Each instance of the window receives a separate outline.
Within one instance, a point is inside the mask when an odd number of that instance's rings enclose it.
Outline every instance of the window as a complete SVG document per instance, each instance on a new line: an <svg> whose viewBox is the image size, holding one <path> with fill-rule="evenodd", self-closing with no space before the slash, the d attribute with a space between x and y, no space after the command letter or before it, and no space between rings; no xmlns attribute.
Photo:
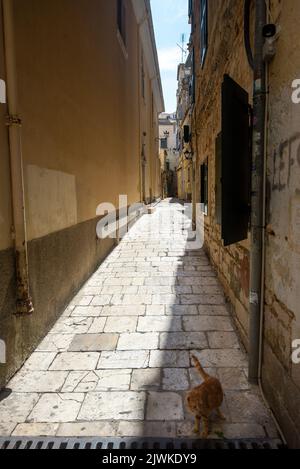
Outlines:
<svg viewBox="0 0 300 469"><path fill-rule="evenodd" d="M200 57L201 65L203 68L205 61L206 55L208 47L208 4L207 0L201 0L200 5Z"/></svg>
<svg viewBox="0 0 300 469"><path fill-rule="evenodd" d="M126 46L126 15L125 0L117 0L117 17L118 29L123 41L125 46Z"/></svg>
<svg viewBox="0 0 300 469"><path fill-rule="evenodd" d="M201 204L201 208L202 212L206 215L208 215L208 159L206 159L206 161L201 165L200 170L201 191L201 201L200 199Z"/></svg>
<svg viewBox="0 0 300 469"><path fill-rule="evenodd" d="M166 138L162 138L160 139L161 145L161 149L168 149L168 139Z"/></svg>

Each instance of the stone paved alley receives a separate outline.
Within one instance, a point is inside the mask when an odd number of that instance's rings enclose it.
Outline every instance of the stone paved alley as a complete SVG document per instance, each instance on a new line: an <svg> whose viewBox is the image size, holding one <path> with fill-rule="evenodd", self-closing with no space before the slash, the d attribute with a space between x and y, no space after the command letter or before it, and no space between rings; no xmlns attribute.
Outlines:
<svg viewBox="0 0 300 469"><path fill-rule="evenodd" d="M221 379L226 395L223 410L227 422L212 419L211 438L236 438L277 437L276 429L256 387L250 386L247 381L247 358L240 344L229 314L221 286L203 251L186 251L186 232L179 229L173 233L174 221L166 215L172 213L183 222L180 204L169 200L159 204L154 214L143 216L85 285L44 340L9 384L0 401L0 434L20 436L95 436L194 437L192 417L185 410L185 391L202 381L191 367L190 351L196 352L203 365ZM158 226L161 219L160 238L150 235L150 226Z"/></svg>

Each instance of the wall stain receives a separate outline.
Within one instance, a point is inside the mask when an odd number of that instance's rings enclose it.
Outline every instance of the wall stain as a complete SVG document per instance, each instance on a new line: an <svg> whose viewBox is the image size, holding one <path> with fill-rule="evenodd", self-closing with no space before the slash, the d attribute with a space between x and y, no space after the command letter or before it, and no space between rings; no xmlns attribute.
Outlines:
<svg viewBox="0 0 300 469"><path fill-rule="evenodd" d="M282 191L290 185L291 172L292 168L296 163L300 168L300 132L297 132L288 139L284 141L280 144L278 149L274 151L273 158L273 185L272 187L274 191ZM295 161L294 157L295 153L293 150L296 145L296 161Z"/></svg>

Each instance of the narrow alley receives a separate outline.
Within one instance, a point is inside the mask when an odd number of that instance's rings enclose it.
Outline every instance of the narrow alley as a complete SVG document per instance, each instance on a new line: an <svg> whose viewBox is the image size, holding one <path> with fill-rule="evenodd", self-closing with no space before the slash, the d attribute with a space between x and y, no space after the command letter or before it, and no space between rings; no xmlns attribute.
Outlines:
<svg viewBox="0 0 300 469"><path fill-rule="evenodd" d="M186 391L200 383L201 379L190 363L190 352L195 353L209 372L221 380L225 394L223 409L226 421L221 421L216 417L212 419L210 439L230 438L278 438L275 425L261 398L257 387L249 385L247 378L247 358L237 336L221 286L204 252L186 250L187 224L179 201L168 199L156 206L154 213L142 216L73 300L50 332L7 386L6 397L0 404L0 434L17 436L114 437L142 437L195 438L193 431L193 417L188 414L185 403Z"/></svg>
<svg viewBox="0 0 300 469"><path fill-rule="evenodd" d="M0 450L38 448L62 444L62 449L78 449L73 443L107 451L115 445L122 450L137 444L152 450L159 441L169 449L237 449L300 449L300 74L300 0L23 0L0 0Z"/></svg>

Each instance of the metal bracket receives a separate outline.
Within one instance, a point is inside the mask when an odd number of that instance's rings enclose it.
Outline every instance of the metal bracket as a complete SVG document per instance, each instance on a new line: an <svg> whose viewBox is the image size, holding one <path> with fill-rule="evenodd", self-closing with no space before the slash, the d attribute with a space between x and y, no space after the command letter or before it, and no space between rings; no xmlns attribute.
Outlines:
<svg viewBox="0 0 300 469"><path fill-rule="evenodd" d="M22 126L22 121L20 117L16 115L8 115L6 116L5 125L9 127L12 126Z"/></svg>

